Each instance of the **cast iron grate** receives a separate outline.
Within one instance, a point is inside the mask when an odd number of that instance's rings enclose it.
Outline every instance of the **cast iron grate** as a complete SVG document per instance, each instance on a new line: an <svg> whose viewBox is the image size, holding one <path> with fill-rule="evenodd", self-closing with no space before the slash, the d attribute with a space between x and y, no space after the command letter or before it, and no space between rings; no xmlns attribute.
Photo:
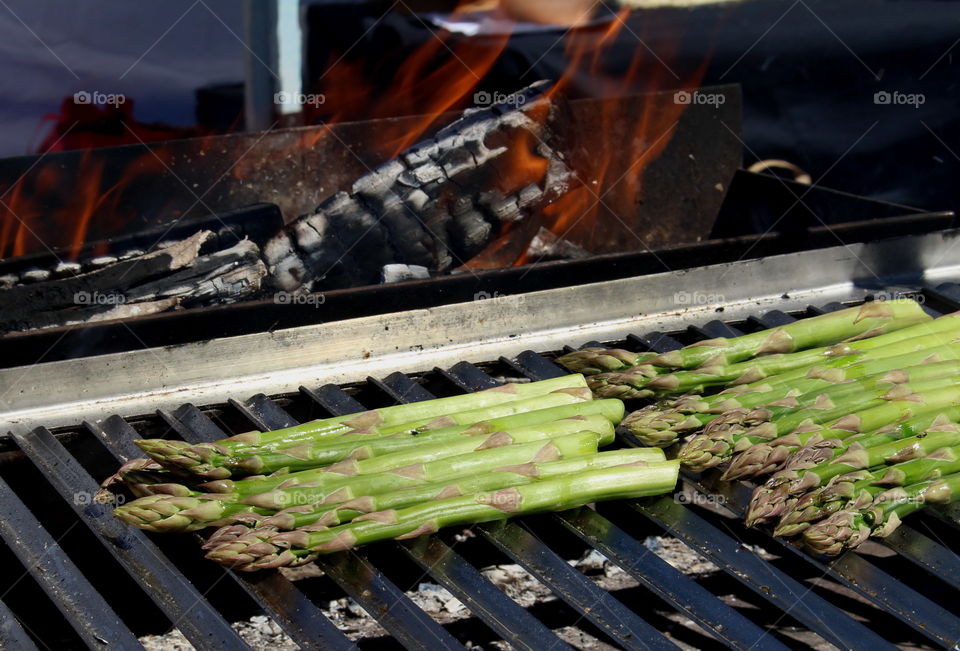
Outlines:
<svg viewBox="0 0 960 651"><path fill-rule="evenodd" d="M556 595L555 607L601 640L624 648L675 648L674 640L693 646L778 649L797 642L783 633L784 627L802 629L839 648L884 648L896 643L954 648L960 638L960 609L955 605L960 576L957 546L944 544L959 522L950 512L914 517L884 543L888 555L847 554L827 563L767 535L744 529L739 520L669 496L472 527L475 538L461 545L449 531L405 543L389 542L321 558L318 564L326 576L323 589L272 571L249 575L227 572L201 559L195 539L147 535L112 518L110 506L89 501L100 479L119 463L140 455L132 440L161 432L190 441L214 440L249 428L274 429L329 414L486 388L505 378L539 380L564 373L545 355L531 351L478 366L464 362L414 378L398 373L350 387L325 386L271 399L263 395L202 409L188 404L152 419L111 417L98 424L84 422L73 437L59 437L41 426L15 440L30 462L26 474L0 469L0 535L25 572L70 625L74 641L92 648L137 646L131 610L135 606L165 617L199 649L243 648L247 645L229 625L238 601L265 613L303 648L344 649L356 646L321 610L324 600L349 595L391 635L378 645L421 649L462 648L466 632L437 622L403 592L411 581L430 580L449 590L485 628L486 640L503 640L518 649L569 648L552 630L565 624L523 608L479 573L481 563L517 563ZM773 326L799 317L776 311L733 325L718 320L669 334L651 332L627 338L632 346L664 351L699 339ZM721 569L726 582L716 587L683 573L649 550L643 538L651 532L673 536ZM632 600L605 590L567 561L572 543L597 551L641 584ZM34 648L34 642L49 644L47 633L9 597L19 578L0 595L0 648ZM721 496L722 509L739 516L750 490L746 484L718 487L713 476L685 475L683 481L698 492ZM960 308L960 285L946 284L921 292L931 313ZM673 624L662 613L684 616L703 630L697 632ZM837 303L809 310L810 314L846 307ZM719 599L716 593L733 594L736 599Z"/></svg>

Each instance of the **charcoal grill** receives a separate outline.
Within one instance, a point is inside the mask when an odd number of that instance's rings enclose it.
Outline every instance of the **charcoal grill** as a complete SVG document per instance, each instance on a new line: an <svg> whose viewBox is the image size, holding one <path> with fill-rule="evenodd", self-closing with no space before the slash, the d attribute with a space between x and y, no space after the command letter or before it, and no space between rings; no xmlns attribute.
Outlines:
<svg viewBox="0 0 960 651"><path fill-rule="evenodd" d="M538 380L564 373L550 358L566 346L601 342L664 351L704 338L732 335L855 304L870 297L917 296L933 314L960 309L960 266L955 264L960 230L941 232L564 288L160 349L129 352L0 370L0 391L10 452L28 460L0 465L0 537L30 578L71 626L70 640L90 646L133 646L131 602L164 616L198 648L243 648L244 644L228 623L241 593L304 648L341 649L355 646L322 612L319 592L274 572L240 576L200 560L195 539L150 536L114 520L109 506L88 500L109 468L140 454L131 441L141 436L170 434L191 441L213 440L249 428L275 429L320 416L486 388L503 376ZM852 553L824 562L723 515L741 515L750 488L745 484L722 486L708 474L683 476L684 484L713 498L717 511L671 497L628 501L472 528L478 539L457 544L449 531L405 543L388 542L319 559L334 598L348 594L382 625L396 644L409 648L460 648L465 641L501 639L518 648L566 648L551 629L573 623L623 648L671 648L677 640L694 646L773 649L798 644L782 627L802 629L841 649L889 648L895 643L955 648L960 638L958 546L944 543L960 521L951 510L914 516L873 555ZM482 563L516 562L554 593L567 621L560 623L522 608L478 573ZM404 595L404 589L428 578L456 595L484 627L482 634L439 624ZM671 534L718 566L728 580L721 588L696 581L673 568L643 545L647 533ZM606 592L567 562L571 545L595 549L639 582L640 598ZM44 643L37 620L6 595L0 598L0 647L33 648L22 621ZM662 613L677 615L700 627L701 633L671 623ZM734 605L714 595L728 590L738 598ZM81 542L97 549L78 555Z"/></svg>

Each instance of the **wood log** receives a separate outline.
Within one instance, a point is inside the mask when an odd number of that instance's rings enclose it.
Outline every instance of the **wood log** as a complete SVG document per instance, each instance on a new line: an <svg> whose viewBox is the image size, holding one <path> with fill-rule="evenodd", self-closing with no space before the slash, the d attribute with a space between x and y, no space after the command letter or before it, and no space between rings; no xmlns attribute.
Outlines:
<svg viewBox="0 0 960 651"><path fill-rule="evenodd" d="M560 155L541 143L542 120L531 119L530 113L550 111L550 101L542 95L547 82L539 82L514 95L510 102L465 111L461 118L355 181L349 191L338 192L323 202L313 214L300 217L264 246L264 256L273 285L288 292L302 288L314 290L377 283L386 264L418 265L440 273L459 266L490 243L501 225L518 220L569 191L573 177ZM517 179L505 155L511 145L528 141L536 143L536 155L543 159L546 172L536 183Z"/></svg>

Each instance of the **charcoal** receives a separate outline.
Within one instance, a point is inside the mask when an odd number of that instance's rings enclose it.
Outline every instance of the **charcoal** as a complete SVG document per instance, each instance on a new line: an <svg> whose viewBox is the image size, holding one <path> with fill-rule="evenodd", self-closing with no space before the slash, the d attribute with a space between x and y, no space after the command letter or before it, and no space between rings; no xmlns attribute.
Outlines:
<svg viewBox="0 0 960 651"><path fill-rule="evenodd" d="M433 140L428 140L414 145L401 156L408 166L414 167L427 162L438 155L439 151L439 145Z"/></svg>
<svg viewBox="0 0 960 651"><path fill-rule="evenodd" d="M361 177L355 181L351 189L352 195L377 196L386 192L393 186L398 176L407 169L400 159L393 159L366 175Z"/></svg>
<svg viewBox="0 0 960 651"><path fill-rule="evenodd" d="M248 240L242 240L231 248L196 258L182 270L157 280L132 288L125 293L126 302L167 298L178 298L186 304L230 303L260 291L261 280L266 276L267 270L260 257L260 248Z"/></svg>
<svg viewBox="0 0 960 651"><path fill-rule="evenodd" d="M538 260L577 259L587 257L591 254L581 247L560 237L547 229L541 227L530 243L526 253L528 257Z"/></svg>
<svg viewBox="0 0 960 651"><path fill-rule="evenodd" d="M438 165L442 168L444 174L447 178L451 178L464 171L472 169L476 166L476 162L472 154L464 148L457 148L444 153L438 161Z"/></svg>
<svg viewBox="0 0 960 651"><path fill-rule="evenodd" d="M547 83L542 81L521 92L522 99L465 111L459 119L355 181L348 192L340 192L320 204L314 215L301 217L265 246L264 253L274 285L288 291L304 286L313 289L377 281L389 264L422 266L434 271L447 271L455 262L460 266L491 242L497 225L516 221L570 189L572 176L562 159L542 143L536 150L549 163L542 183L510 188L508 179L499 179L496 162L523 131L535 134L539 142L540 125L525 114L533 108L549 108L549 100L541 97ZM503 191L474 192L470 189L501 186Z"/></svg>
<svg viewBox="0 0 960 651"><path fill-rule="evenodd" d="M114 256L100 256L90 260L90 266L95 268L102 267L115 263L118 259ZM171 246L177 243L175 242L168 242L166 246ZM158 248L168 248L161 244Z"/></svg>
<svg viewBox="0 0 960 651"><path fill-rule="evenodd" d="M404 281L416 279L426 279L430 277L430 273L427 267L416 265L394 264L389 264L382 267L381 278L381 282L388 283Z"/></svg>
<svg viewBox="0 0 960 651"><path fill-rule="evenodd" d="M534 184L526 186L518 193L517 198L518 206L522 208L534 204L542 198L543 192L540 187Z"/></svg>
<svg viewBox="0 0 960 651"><path fill-rule="evenodd" d="M501 222L510 222L519 220L523 217L518 204L518 199L512 195L508 197L501 197L489 203L488 206L493 215Z"/></svg>
<svg viewBox="0 0 960 651"><path fill-rule="evenodd" d="M472 209L461 214L454 216L449 226L451 242L455 250L464 261L472 257L481 251L491 239L493 231L493 225L485 219L483 214L478 210Z"/></svg>
<svg viewBox="0 0 960 651"><path fill-rule="evenodd" d="M33 283L45 281L49 279L51 275L51 270L34 268L26 270L20 274L20 281L24 283Z"/></svg>
<svg viewBox="0 0 960 651"><path fill-rule="evenodd" d="M410 171L409 174L416 182L417 187L422 186L445 177L444 169L438 164L431 161L421 166Z"/></svg>
<svg viewBox="0 0 960 651"><path fill-rule="evenodd" d="M404 203L409 209L415 213L422 212L427 204L430 200L430 196L423 191L418 189L411 192L404 198Z"/></svg>

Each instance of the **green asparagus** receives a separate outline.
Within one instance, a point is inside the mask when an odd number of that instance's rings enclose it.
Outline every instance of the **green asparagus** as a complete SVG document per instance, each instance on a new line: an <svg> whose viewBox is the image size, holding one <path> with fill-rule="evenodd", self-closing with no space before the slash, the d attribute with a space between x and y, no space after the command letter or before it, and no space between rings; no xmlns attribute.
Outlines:
<svg viewBox="0 0 960 651"><path fill-rule="evenodd" d="M248 571L301 563L318 555L348 549L365 543L392 538L407 539L434 532L445 526L472 524L503 519L516 515L573 508L599 500L638 497L666 492L675 487L678 470L677 462L665 462L647 466L622 466L582 472L494 491L433 501L397 510L380 511L363 515L346 524L335 527L278 532L265 527L254 529L247 535L209 550L206 557L233 568Z"/></svg>
<svg viewBox="0 0 960 651"><path fill-rule="evenodd" d="M926 481L903 487L897 487L877 495L871 504L855 510L842 510L811 526L803 532L804 543L813 551L827 555L836 555L845 550L856 548L870 536L885 537L891 534L901 523L902 518L931 504L946 504L960 497L960 472L936 480Z"/></svg>

